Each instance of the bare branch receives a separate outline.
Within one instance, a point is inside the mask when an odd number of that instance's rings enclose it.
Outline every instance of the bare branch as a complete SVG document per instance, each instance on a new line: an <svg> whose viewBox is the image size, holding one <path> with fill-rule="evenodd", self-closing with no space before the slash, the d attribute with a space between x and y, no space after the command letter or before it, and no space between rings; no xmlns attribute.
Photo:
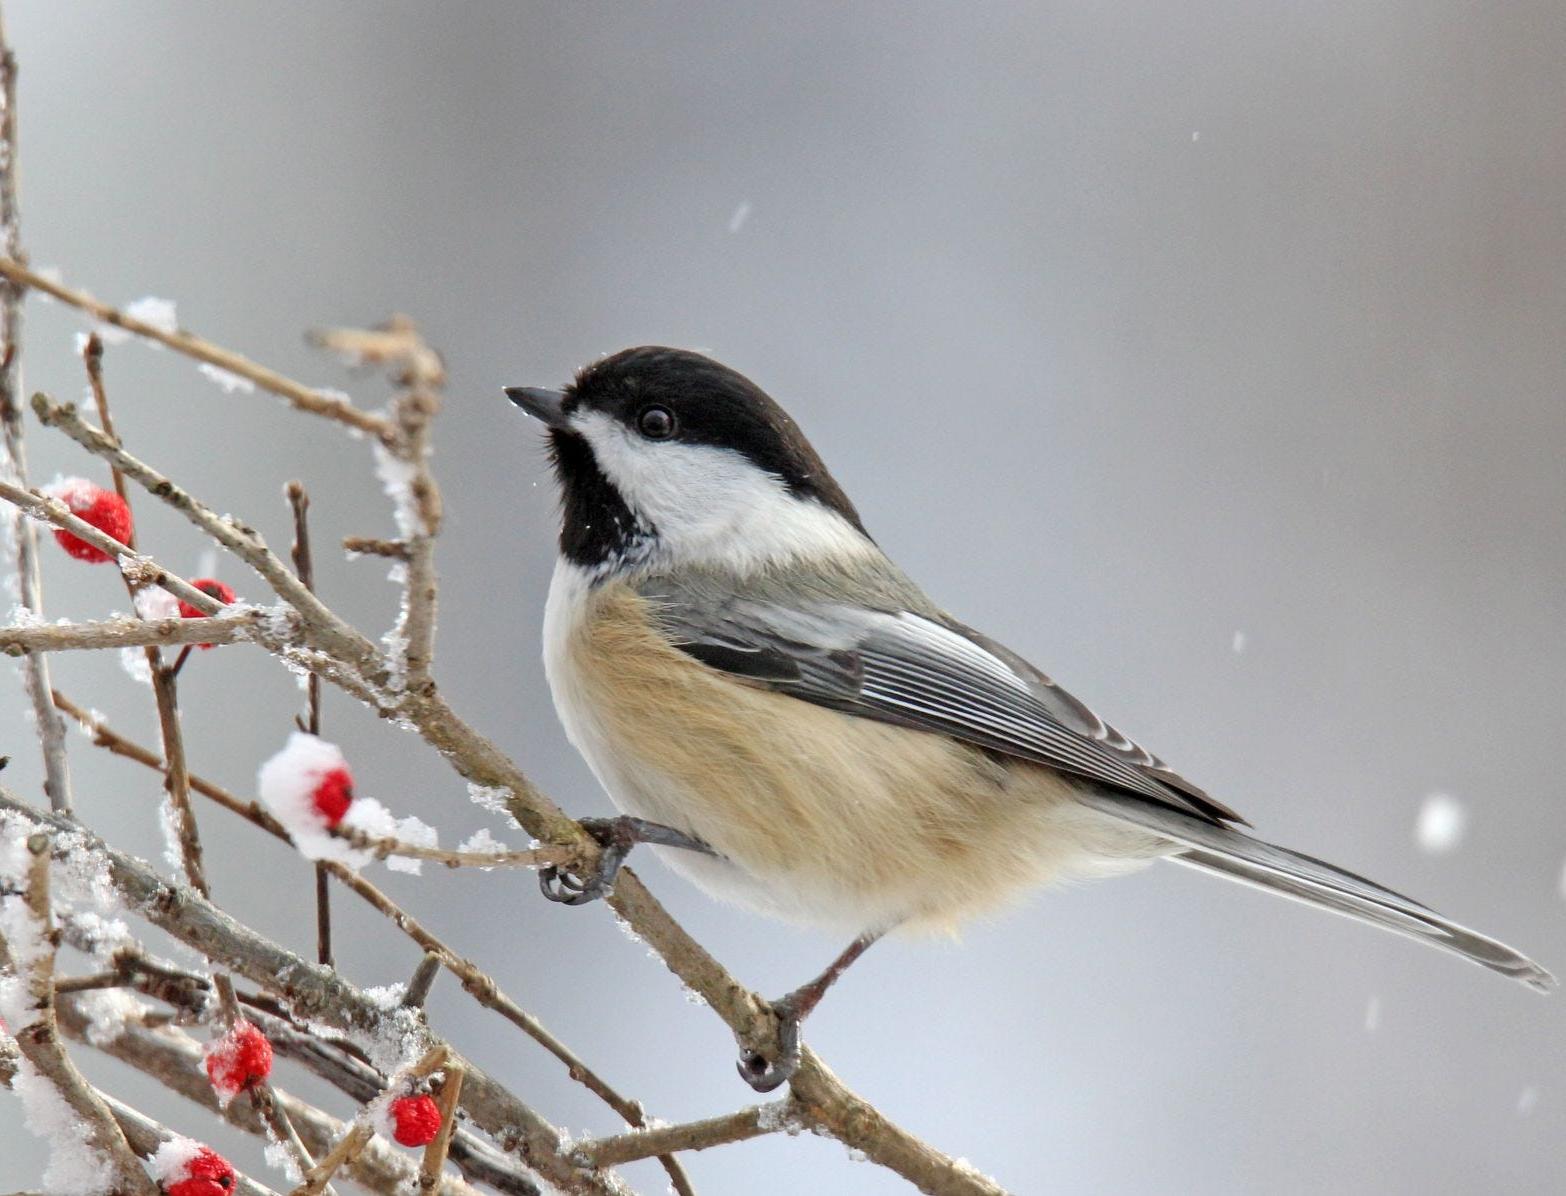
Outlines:
<svg viewBox="0 0 1566 1196"><path fill-rule="evenodd" d="M328 862L325 866L338 881L355 892L455 976L478 1003L498 1013L527 1034L563 1063L572 1077L600 1097L631 1126L646 1125L645 1112L639 1104L620 1094L539 1021L507 996L487 973L454 951L359 873L339 863ZM162 764L155 754L119 734L57 693L53 697L58 707L92 733L94 743L118 755L159 770ZM292 841L285 828L257 803L245 801L197 775L191 775L191 788L291 845Z"/></svg>
<svg viewBox="0 0 1566 1196"><path fill-rule="evenodd" d="M252 607L232 606L216 617L186 619L177 617L150 620L119 618L98 622L43 624L0 627L0 654L16 656L31 651L49 652L144 646L206 643L225 644L255 639L255 632L263 626L288 638L296 634L297 616L291 612Z"/></svg>
<svg viewBox="0 0 1566 1196"><path fill-rule="evenodd" d="M0 480L24 488L28 485L21 392L21 289L8 283L0 288L0 441ZM0 252L15 260L22 257L17 183L18 149L17 126L17 62L0 24L0 191ZM22 669L24 686L37 723L45 774L45 791L55 812L70 814L72 799L63 723L49 705L49 664L45 656L32 652L24 658ZM17 570L17 599L35 620L42 617L42 594L37 529L18 509L8 521Z"/></svg>
<svg viewBox="0 0 1566 1196"><path fill-rule="evenodd" d="M53 980L56 938L49 898L49 867L53 837L42 829L28 836L25 844L30 857L23 903L32 924L25 936L32 942L0 939L0 959L25 982L30 1016L25 1025L8 1027L22 1054L83 1123L87 1145L102 1157L116 1190L131 1196L157 1196L157 1191L103 1100L78 1072L61 1043L56 1019Z"/></svg>
<svg viewBox="0 0 1566 1196"><path fill-rule="evenodd" d="M0 480L0 497L28 515L43 520L71 533L90 545L120 560L122 570L135 570L150 584L156 585L208 615L214 615L226 609L222 604L162 567L74 515L62 502Z"/></svg>
<svg viewBox="0 0 1566 1196"><path fill-rule="evenodd" d="M82 421L73 405L57 405L40 393L33 398L34 412L45 425L56 427L176 511L255 570L283 600L300 613L307 637L342 661L360 669L374 667L377 655L373 645L322 603L299 580L253 530L216 514L148 465L129 455L104 433ZM198 609L216 609L198 605Z"/></svg>
<svg viewBox="0 0 1566 1196"><path fill-rule="evenodd" d="M350 536L343 539L342 546L346 553L358 555L371 555L406 561L409 557L409 549L404 541L355 536Z"/></svg>
<svg viewBox="0 0 1566 1196"><path fill-rule="evenodd" d="M280 1005L270 997L242 992L238 995L247 1017L261 1029L279 1056L295 1060L361 1105L375 1098L384 1088L384 1078L356 1056L350 1044L333 1042L288 1020ZM235 1101L224 1108L204 1076L201 1048L187 1036L169 1027L148 1040L135 1036L129 1026L121 1036L99 1047L158 1078L167 1086L255 1134L265 1130L250 1105ZM154 961L138 950L117 951L115 959L121 984L171 1006L179 1019L204 1017L212 988L209 979ZM455 1134L450 1155L470 1180L484 1183L510 1196L537 1196L537 1185L478 1136L464 1129ZM276 1094L292 1117L313 1154L325 1153L342 1131L335 1121L323 1130L309 1111L301 1119L295 1099L280 1091ZM78 1038L64 1015L61 1026ZM151 1027L156 1016L144 1018L142 1024Z"/></svg>
<svg viewBox="0 0 1566 1196"><path fill-rule="evenodd" d="M333 837L341 839L360 849L370 851L378 859L396 857L425 860L442 864L450 868L476 867L480 868L509 867L536 868L566 864L575 861L577 854L573 848L549 847L525 850L463 851L423 846L389 838L373 837L353 828L337 827L332 830Z"/></svg>
<svg viewBox="0 0 1566 1196"><path fill-rule="evenodd" d="M99 322L117 327L248 380L260 388L287 400L296 409L327 418L389 443L396 433L384 417L358 409L344 398L308 387L183 329L170 332L126 314L80 290L76 290L45 277L26 267L12 251L7 258L0 258L0 274L17 288L37 290L81 311Z"/></svg>
<svg viewBox="0 0 1566 1196"><path fill-rule="evenodd" d="M408 690L419 691L429 686L437 606L437 588L434 566L434 543L442 518L442 499L429 465L431 420L440 411L445 374L439 355L426 344L412 320L405 316L395 316L381 328L368 330L335 329L313 332L312 341L357 363L394 366L395 376L404 389L395 402L393 420L399 434L395 440L377 448L377 470L394 502L394 511L407 565L403 578L405 594L397 625L386 639L393 654L402 656L399 680Z"/></svg>
<svg viewBox="0 0 1566 1196"><path fill-rule="evenodd" d="M284 487L293 518L294 536L290 554L295 572L306 589L314 593L314 572L308 521L309 497L301 481L292 480ZM326 966L333 966L329 874L318 861L314 867L317 917L317 961ZM313 735L319 735L321 728L321 684L319 675L311 671L306 680L307 710L302 729Z"/></svg>
<svg viewBox="0 0 1566 1196"><path fill-rule="evenodd" d="M93 1089L103 1102L133 1150L143 1157L151 1157L162 1143L175 1137L172 1131L101 1091ZM13 1084L20 1056L14 1045L0 1037L0 1085L9 1086ZM79 1041L84 1037L85 1019L75 1012L70 1002L61 1002L57 1009L60 1027L69 1036ZM236 1172L236 1185L232 1196L278 1196L275 1192ZM10 1196L42 1196L37 1193L18 1192Z"/></svg>
<svg viewBox="0 0 1566 1196"><path fill-rule="evenodd" d="M144 1157L151 1157L163 1143L177 1137L172 1131L111 1096L100 1092L101 1097L135 1151ZM275 1191L236 1171L233 1196L276 1196Z"/></svg>
<svg viewBox="0 0 1566 1196"><path fill-rule="evenodd" d="M689 1150L698 1151L725 1144L743 1141L802 1124L787 1100L766 1105L750 1106L722 1116L677 1125L638 1130L606 1138L577 1141L572 1148L573 1156L594 1167L612 1167L662 1154Z"/></svg>
<svg viewBox="0 0 1566 1196"><path fill-rule="evenodd" d="M419 1186L422 1191L433 1191L439 1185L457 1118L457 1110L464 1074L462 1066L454 1063L447 1066L437 1101L441 1122L437 1135L427 1146L420 1167Z"/></svg>
<svg viewBox="0 0 1566 1196"><path fill-rule="evenodd" d="M328 1182L338 1169L356 1158L368 1143L374 1132L367 1110L363 1110L352 1126L319 1163L307 1171L302 1181L288 1196L317 1196L325 1190ZM446 1063L449 1053L445 1046L435 1046L430 1049L418 1063L400 1070L389 1079L386 1090L394 1091L414 1080L427 1077Z"/></svg>
<svg viewBox="0 0 1566 1196"><path fill-rule="evenodd" d="M189 1035L170 1026L156 1030L128 1023L121 1033L96 1048L158 1080L163 1085L239 1129L258 1136L266 1136L267 1127L250 1104L236 1100L224 1106L205 1079L200 1045ZM403 1153L378 1142L362 1154L350 1173L354 1179L372 1190L387 1193L403 1192L417 1179L415 1169ZM324 1154L346 1129L342 1122L301 1099L279 1090L274 1096L312 1152ZM61 1028L74 1040L86 1042L90 1021L84 1008L68 1000L60 1005ZM448 1177L439 1196L477 1196L468 1183ZM518 1196L538 1196L536 1187L524 1179L523 1186L506 1189ZM522 1177L508 1177L506 1183Z"/></svg>
<svg viewBox="0 0 1566 1196"><path fill-rule="evenodd" d="M150 922L223 968L285 998L297 1015L378 1040L393 1035L404 1048L429 1049L442 1044L412 1011L389 1011L330 969L311 963L247 928L185 886L171 885L146 864L117 851L77 825L32 806L0 787L0 807L71 837L71 842L104 862L112 884L126 904ZM452 1058L467 1069L462 1107L474 1124L499 1138L506 1149L518 1149L528 1164L561 1190L586 1196L611 1196L625 1191L617 1179L578 1169L566 1159L560 1131L481 1069L453 1052Z"/></svg>

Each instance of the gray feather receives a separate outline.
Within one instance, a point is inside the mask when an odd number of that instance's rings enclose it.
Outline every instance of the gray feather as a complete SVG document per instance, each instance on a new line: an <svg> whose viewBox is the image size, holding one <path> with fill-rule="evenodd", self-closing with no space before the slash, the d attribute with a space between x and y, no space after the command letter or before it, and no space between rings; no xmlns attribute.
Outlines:
<svg viewBox="0 0 1566 1196"><path fill-rule="evenodd" d="M975 745L1129 791L1212 820L1243 821L1113 727L1020 658L942 614L887 561L884 568L849 572L803 571L788 580L767 575L745 580L693 571L644 579L637 588L653 605L654 618L674 643L705 664L800 698L878 720L949 735Z"/></svg>
<svg viewBox="0 0 1566 1196"><path fill-rule="evenodd" d="M1175 862L1232 879L1404 935L1448 951L1545 993L1552 990L1557 982L1547 970L1510 947L1452 921L1412 899L1321 860L1270 844L1226 827L1214 825L1109 789L1083 792L1079 799L1094 808L1152 831L1187 848L1183 853L1169 857Z"/></svg>

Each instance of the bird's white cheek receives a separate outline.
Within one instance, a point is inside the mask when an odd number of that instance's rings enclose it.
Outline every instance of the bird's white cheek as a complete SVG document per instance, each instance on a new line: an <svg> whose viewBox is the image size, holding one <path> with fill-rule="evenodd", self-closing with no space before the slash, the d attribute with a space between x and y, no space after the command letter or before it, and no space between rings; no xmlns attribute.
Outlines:
<svg viewBox="0 0 1566 1196"><path fill-rule="evenodd" d="M597 412L578 417L576 427L588 440L600 467L633 511L657 529L658 549L676 563L720 564L743 570L801 557L838 557L875 550L868 540L833 510L790 494L780 479L763 471L738 452L713 446L647 442Z"/></svg>

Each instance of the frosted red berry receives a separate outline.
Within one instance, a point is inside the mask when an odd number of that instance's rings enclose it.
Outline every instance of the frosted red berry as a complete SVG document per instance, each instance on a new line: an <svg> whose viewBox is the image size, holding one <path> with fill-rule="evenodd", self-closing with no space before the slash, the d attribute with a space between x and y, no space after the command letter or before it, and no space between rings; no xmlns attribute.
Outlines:
<svg viewBox="0 0 1566 1196"><path fill-rule="evenodd" d="M191 581L191 586L224 605L232 604L236 599L235 591L224 582L210 578L198 578ZM199 610L192 604L182 599L178 604L178 611L182 618L197 618L206 617L205 612ZM203 643L198 646L203 650L211 649L214 645L210 643Z"/></svg>
<svg viewBox="0 0 1566 1196"><path fill-rule="evenodd" d="M390 1116L393 1124L395 1140L402 1145L410 1147L423 1147L435 1139L441 1124L441 1114L435 1101L427 1094L400 1097L391 1103Z"/></svg>
<svg viewBox="0 0 1566 1196"><path fill-rule="evenodd" d="M182 1176L166 1186L167 1196L226 1196L233 1191L236 1181L234 1169L225 1159L209 1148L203 1147L198 1153L189 1159L182 1169Z"/></svg>
<svg viewBox="0 0 1566 1196"><path fill-rule="evenodd" d="M269 1076L273 1059L273 1049L265 1036L251 1021L239 1020L226 1034L211 1045L206 1054L205 1067L215 1091L226 1100L266 1080Z"/></svg>
<svg viewBox="0 0 1566 1196"><path fill-rule="evenodd" d="M346 767L337 767L323 773L310 794L313 807L324 819L328 826L335 827L341 822L353 800L353 782L351 774Z"/></svg>
<svg viewBox="0 0 1566 1196"><path fill-rule="evenodd" d="M128 543L132 533L132 516L126 501L115 492L95 485L82 479L73 479L49 489L47 493L63 502L74 515L120 543ZM69 556L90 563L104 563L114 560L114 556L63 529L54 529L55 538Z"/></svg>

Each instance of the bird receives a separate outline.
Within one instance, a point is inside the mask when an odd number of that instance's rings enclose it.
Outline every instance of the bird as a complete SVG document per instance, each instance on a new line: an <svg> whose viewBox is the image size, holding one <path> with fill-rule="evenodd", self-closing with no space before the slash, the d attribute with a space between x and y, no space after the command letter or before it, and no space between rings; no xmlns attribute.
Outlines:
<svg viewBox="0 0 1566 1196"><path fill-rule="evenodd" d="M770 1051L742 1050L738 1071L759 1092L783 1085L800 1066L800 1026L844 970L885 933L945 933L1053 882L1126 873L1163 859L1302 901L1452 952L1543 992L1556 983L1548 971L1513 949L1361 876L1252 836L1244 818L1110 725L1022 657L944 611L882 551L798 424L760 387L739 372L692 350L642 345L588 363L565 388L503 387L506 396L544 426L562 507L557 556L543 618L544 669L563 728L621 814L581 822L603 847L594 869L544 868L539 882L550 899L578 906L606 895L630 848L642 842L709 895L773 917L839 932L851 943L819 976L773 1002L778 1038Z"/></svg>

